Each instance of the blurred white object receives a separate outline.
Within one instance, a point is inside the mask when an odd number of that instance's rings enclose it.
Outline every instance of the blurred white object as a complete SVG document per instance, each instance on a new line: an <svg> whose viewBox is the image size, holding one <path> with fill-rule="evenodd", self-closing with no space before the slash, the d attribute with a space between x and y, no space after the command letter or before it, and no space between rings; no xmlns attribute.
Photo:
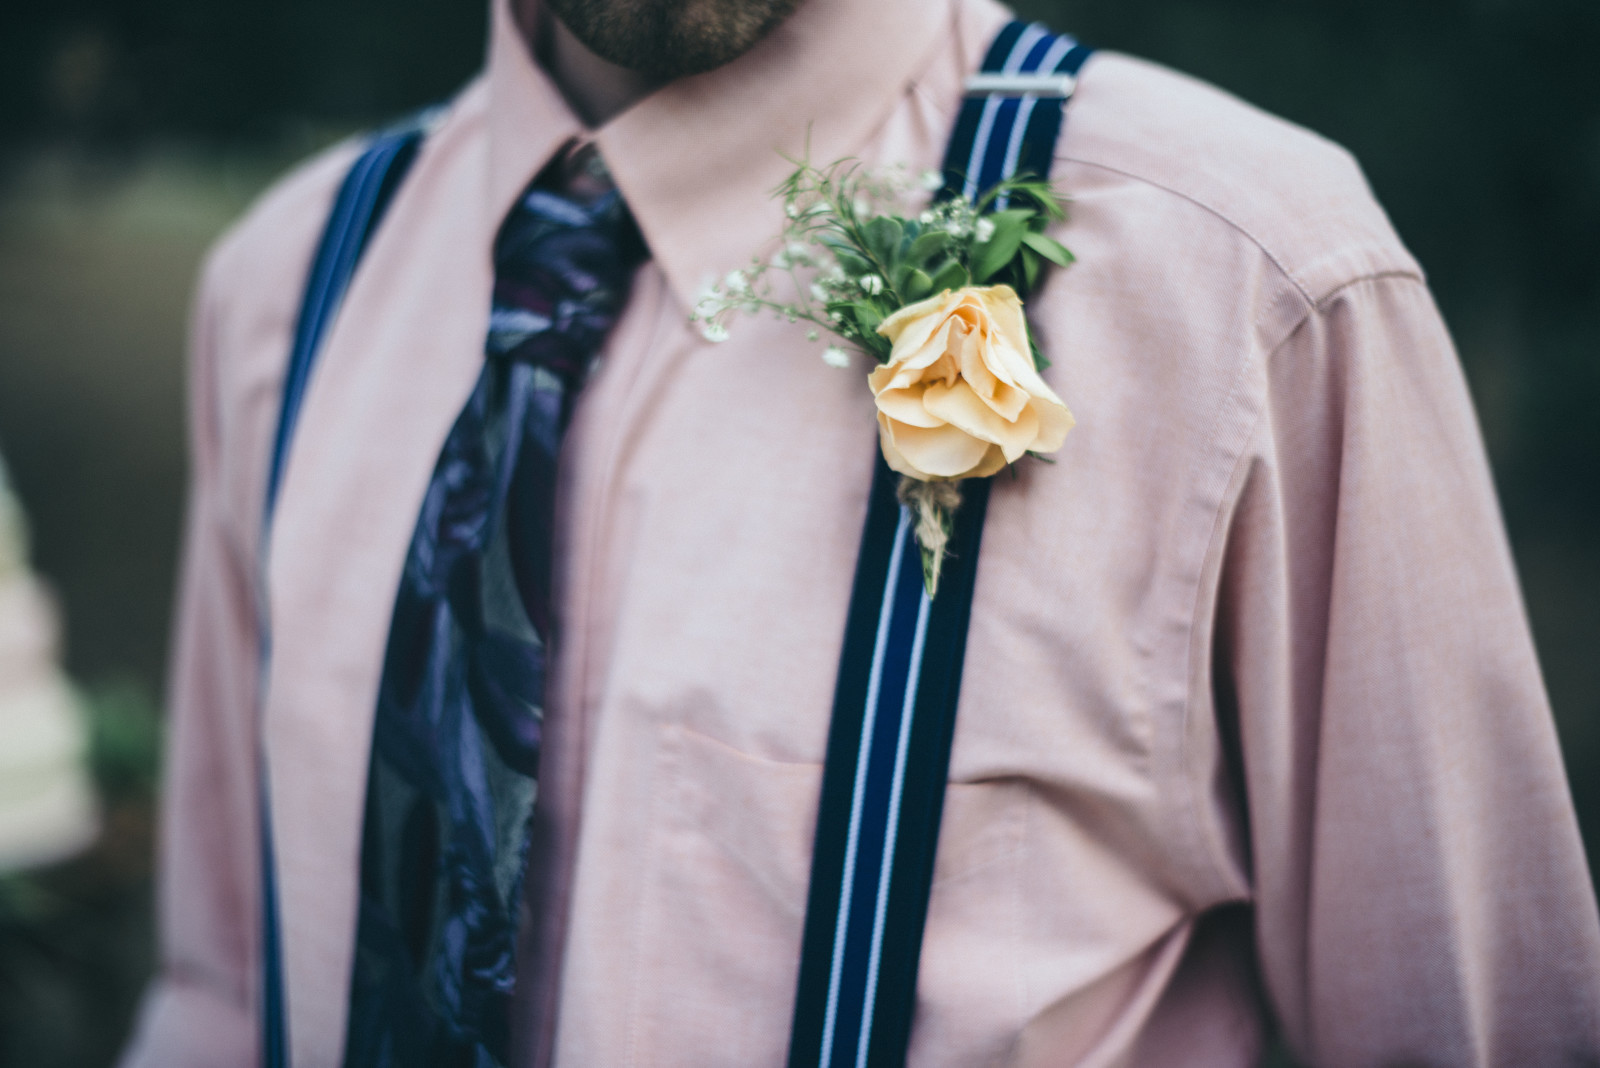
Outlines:
<svg viewBox="0 0 1600 1068"><path fill-rule="evenodd" d="M28 568L25 529L19 505L11 493L3 464L0 460L0 873L38 866L65 857L87 846L96 836L98 819L85 763L87 736L79 703L57 663L58 626L52 599Z"/></svg>

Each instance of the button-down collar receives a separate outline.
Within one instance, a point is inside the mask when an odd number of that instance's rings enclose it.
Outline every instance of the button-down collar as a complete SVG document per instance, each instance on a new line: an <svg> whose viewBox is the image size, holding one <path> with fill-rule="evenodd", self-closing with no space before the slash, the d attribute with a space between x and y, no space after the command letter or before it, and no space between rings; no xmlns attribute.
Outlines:
<svg viewBox="0 0 1600 1068"><path fill-rule="evenodd" d="M716 70L671 82L624 111L592 133L678 299L688 305L704 282L746 262L759 249L749 246L753 235L777 234L780 222L771 194L809 145L811 159L829 161L858 152L924 66L953 16L948 5L937 0L804 0L796 12L747 54ZM503 215L523 186L561 144L587 133L547 74L533 61L507 0L494 0L488 78L491 97L490 206Z"/></svg>

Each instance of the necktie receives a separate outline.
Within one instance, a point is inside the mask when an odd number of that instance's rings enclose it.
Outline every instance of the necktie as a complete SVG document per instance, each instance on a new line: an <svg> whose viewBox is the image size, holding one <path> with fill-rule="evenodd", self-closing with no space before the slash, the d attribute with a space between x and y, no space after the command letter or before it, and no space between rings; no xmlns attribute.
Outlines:
<svg viewBox="0 0 1600 1068"><path fill-rule="evenodd" d="M484 369L444 443L424 497L397 595L378 698L363 830L359 909L346 1050L348 1068L461 1065L482 1068L506 1064L508 1002L514 986L518 911L536 791L550 615L552 505L560 440L588 364L622 308L631 271L646 251L630 217L592 148L565 155L534 180L505 219L494 243L495 278Z"/></svg>

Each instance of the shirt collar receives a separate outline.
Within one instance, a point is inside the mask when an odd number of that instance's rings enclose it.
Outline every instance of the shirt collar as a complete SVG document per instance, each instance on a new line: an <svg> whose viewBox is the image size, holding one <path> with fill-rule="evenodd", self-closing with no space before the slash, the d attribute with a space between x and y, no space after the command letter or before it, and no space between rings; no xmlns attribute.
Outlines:
<svg viewBox="0 0 1600 1068"><path fill-rule="evenodd" d="M681 302L689 306L703 283L745 263L778 233L782 219L770 194L793 167L784 157L799 158L809 148L811 160L822 163L859 153L952 29L952 0L803 0L793 15L748 53L722 68L667 84L594 131L586 131L527 48L506 0L493 0L489 58L491 207L502 217L526 183L562 145L575 138L593 137L646 238L652 255Z"/></svg>

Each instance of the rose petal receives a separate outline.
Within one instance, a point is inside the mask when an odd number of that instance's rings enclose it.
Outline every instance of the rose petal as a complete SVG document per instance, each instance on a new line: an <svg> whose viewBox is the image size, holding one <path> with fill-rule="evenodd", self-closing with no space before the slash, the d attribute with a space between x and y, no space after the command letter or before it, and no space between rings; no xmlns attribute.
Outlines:
<svg viewBox="0 0 1600 1068"><path fill-rule="evenodd" d="M890 469L900 474L915 478L924 479L928 476L914 467L896 448L885 417L879 414L880 446L885 460Z"/></svg>
<svg viewBox="0 0 1600 1068"><path fill-rule="evenodd" d="M990 344L984 330L973 330L967 332L956 350L961 375L978 395L987 399L993 396L996 388L1000 384L987 366L984 357L984 349Z"/></svg>
<svg viewBox="0 0 1600 1068"><path fill-rule="evenodd" d="M875 393L888 389L908 388L926 379L946 377L953 379L957 371L953 362L947 367L938 366L941 360L948 360L948 339L954 325L947 320L939 325L939 329L921 349L896 355L892 351L890 361L869 373L869 384Z"/></svg>
<svg viewBox="0 0 1600 1068"><path fill-rule="evenodd" d="M1003 450L1007 463L1014 462L1023 456L1029 449L1034 447L1038 437L1039 419L1036 413L1037 405L1030 405L1019 414L1015 424L1017 435L1009 441L997 442Z"/></svg>
<svg viewBox="0 0 1600 1068"><path fill-rule="evenodd" d="M941 354L930 367L908 369L886 366L869 373L869 385L876 395L889 391L919 388L924 385L936 382L953 383L960 378L955 360L947 354Z"/></svg>
<svg viewBox="0 0 1600 1068"><path fill-rule="evenodd" d="M992 398L987 398L990 407L1003 417L1014 420L1033 400L1030 394L1016 386L1001 384Z"/></svg>
<svg viewBox="0 0 1600 1068"><path fill-rule="evenodd" d="M894 388L892 382L899 369L891 364L882 364L873 368L868 375L868 384L875 396L887 389Z"/></svg>
<svg viewBox="0 0 1600 1068"><path fill-rule="evenodd" d="M930 428L942 425L946 421L929 412L924 404L923 396L927 387L921 384L904 389L889 389L877 394L876 401L877 409L891 419L914 426Z"/></svg>
<svg viewBox="0 0 1600 1068"><path fill-rule="evenodd" d="M913 470L900 473L947 478L963 477L981 462L990 445L949 425L932 428L923 428L895 422L880 413L879 422L888 434L900 456Z"/></svg>
<svg viewBox="0 0 1600 1068"><path fill-rule="evenodd" d="M890 362L909 372L926 368L948 355L957 340L957 332L963 329L958 320L947 318L924 344L914 349L906 346L898 357L892 351Z"/></svg>
<svg viewBox="0 0 1600 1068"><path fill-rule="evenodd" d="M922 347L933 333L948 317L948 306L960 300L952 291L946 290L939 294L901 308L880 323L876 331L890 340L895 350L914 350Z"/></svg>
<svg viewBox="0 0 1600 1068"><path fill-rule="evenodd" d="M928 481L932 476L927 472L921 471L908 461L895 446L892 437L880 421L880 445L887 464L894 472ZM990 446L979 463L959 477L989 477L1005 467L1005 460L998 446Z"/></svg>
<svg viewBox="0 0 1600 1068"><path fill-rule="evenodd" d="M1008 286L995 286L983 295L994 324L994 347L985 353L990 357L990 368L999 378L1010 382L1034 396L1045 397L1060 403L1060 399L1042 379L1033 362L1028 330L1021 302Z"/></svg>
<svg viewBox="0 0 1600 1068"><path fill-rule="evenodd" d="M1049 400L1057 404L1063 404L1062 400L1045 381L1035 367L1032 355L1024 340L1022 349L1006 346L997 346L994 351L995 358L1004 363L1010 378L1016 385L1034 397Z"/></svg>
<svg viewBox="0 0 1600 1068"><path fill-rule="evenodd" d="M979 478L992 476L1004 468L1007 462L1000 447L991 445L980 462L963 477Z"/></svg>
<svg viewBox="0 0 1600 1068"><path fill-rule="evenodd" d="M982 291L981 297L989 314L995 321L999 330L1009 336L1026 336L1026 323L1022 301L1009 285L995 285Z"/></svg>
<svg viewBox="0 0 1600 1068"><path fill-rule="evenodd" d="M1031 450L1044 453L1053 452L1061 447L1067 434L1075 424L1075 419L1065 405L1040 399L1033 406L1039 418L1039 431Z"/></svg>
<svg viewBox="0 0 1600 1068"><path fill-rule="evenodd" d="M995 359L990 353L993 348L992 342L988 342L974 352L964 351L962 376L974 387L974 391L995 411L1007 420L1015 420L1030 401L1030 395L1025 391L992 373L991 364Z"/></svg>
<svg viewBox="0 0 1600 1068"><path fill-rule="evenodd" d="M1016 420L1006 420L986 404L962 382L952 388L931 384L925 391L923 403L927 411L970 435L1001 446L1007 461L1014 461L1030 448L1038 433L1038 419L1031 406L1023 408Z"/></svg>

